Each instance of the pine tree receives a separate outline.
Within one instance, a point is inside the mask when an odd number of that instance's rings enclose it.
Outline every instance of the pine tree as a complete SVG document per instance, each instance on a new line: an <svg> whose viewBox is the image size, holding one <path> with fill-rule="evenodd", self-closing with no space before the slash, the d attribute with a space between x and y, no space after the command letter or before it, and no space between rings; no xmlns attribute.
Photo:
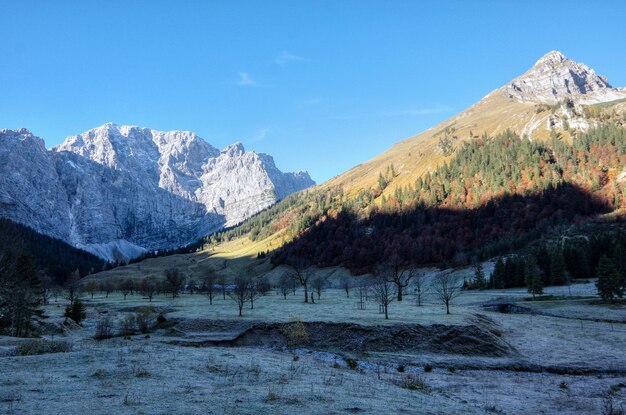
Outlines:
<svg viewBox="0 0 626 415"><path fill-rule="evenodd" d="M550 269L551 285L562 285L566 284L568 280L566 268L562 249L556 248L551 252L550 259Z"/></svg>
<svg viewBox="0 0 626 415"><path fill-rule="evenodd" d="M504 282L505 265L501 257L499 257L495 265L494 270L491 275L491 286L494 288L505 288Z"/></svg>
<svg viewBox="0 0 626 415"><path fill-rule="evenodd" d="M624 290L622 282L615 262L610 258L606 256L601 256L596 272L598 278L596 285L600 297L605 301L609 301L613 303L617 297L623 298Z"/></svg>
<svg viewBox="0 0 626 415"><path fill-rule="evenodd" d="M481 262L477 261L474 266L474 276L473 287L479 289L486 289L487 287L487 283L484 272Z"/></svg>
<svg viewBox="0 0 626 415"><path fill-rule="evenodd" d="M43 315L39 307L43 301L43 292L36 268L33 263L31 257L25 254L21 254L15 259L7 254L0 265L0 328L6 328L9 335L17 337L25 337L31 335L34 330L32 323L33 317Z"/></svg>
<svg viewBox="0 0 626 415"><path fill-rule="evenodd" d="M64 316L72 319L78 324L85 319L86 315L85 307L80 299L75 299L74 302L67 306L65 310Z"/></svg>
<svg viewBox="0 0 626 415"><path fill-rule="evenodd" d="M534 299L536 294L543 294L543 286L542 279L537 265L536 258L531 255L526 258L524 269L525 281L528 288L528 292L532 294Z"/></svg>

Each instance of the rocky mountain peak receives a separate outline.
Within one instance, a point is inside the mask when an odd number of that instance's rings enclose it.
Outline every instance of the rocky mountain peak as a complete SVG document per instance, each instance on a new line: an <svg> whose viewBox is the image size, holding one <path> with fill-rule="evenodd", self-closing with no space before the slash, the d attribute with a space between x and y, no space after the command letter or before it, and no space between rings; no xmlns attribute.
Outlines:
<svg viewBox="0 0 626 415"><path fill-rule="evenodd" d="M223 150L222 149L222 153L227 155L231 157L239 156L245 153L245 149L242 143L238 141L228 146Z"/></svg>
<svg viewBox="0 0 626 415"><path fill-rule="evenodd" d="M623 91L612 87L606 79L584 64L573 61L557 51L550 51L538 60L531 69L501 89L506 98L520 102L532 102L553 104L568 98L583 104L588 104L619 99L626 97Z"/></svg>

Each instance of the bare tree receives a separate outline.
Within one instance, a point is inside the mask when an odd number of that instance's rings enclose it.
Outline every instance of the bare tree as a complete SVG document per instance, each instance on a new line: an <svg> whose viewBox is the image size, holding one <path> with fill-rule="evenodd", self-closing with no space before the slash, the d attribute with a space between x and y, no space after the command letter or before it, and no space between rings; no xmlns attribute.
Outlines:
<svg viewBox="0 0 626 415"><path fill-rule="evenodd" d="M141 281L141 283L139 287L140 291L143 295L149 299L149 302L152 302L152 300L157 290L157 283L153 277L149 277Z"/></svg>
<svg viewBox="0 0 626 415"><path fill-rule="evenodd" d="M292 262L292 278L300 284L304 289L304 302L307 303L309 302L309 284L312 274L312 273L307 267L304 261L300 260L297 260Z"/></svg>
<svg viewBox="0 0 626 415"><path fill-rule="evenodd" d="M38 278L41 284L43 299L43 304L48 304L54 285L54 281L50 274L42 270L37 271Z"/></svg>
<svg viewBox="0 0 626 415"><path fill-rule="evenodd" d="M69 301L72 305L77 298L80 285L79 283L80 279L80 274L78 269L77 269L71 273L67 280L65 284L66 297Z"/></svg>
<svg viewBox="0 0 626 415"><path fill-rule="evenodd" d="M99 284L97 281L93 280L88 280L84 285L84 290L89 293L92 299L93 299L95 292L99 290Z"/></svg>
<svg viewBox="0 0 626 415"><path fill-rule="evenodd" d="M287 297L287 296L291 289L293 283L293 279L290 275L289 273L283 273L280 278L278 282L278 286L277 287L279 292L283 297L286 301Z"/></svg>
<svg viewBox="0 0 626 415"><path fill-rule="evenodd" d="M388 312L389 306L397 296L395 283L389 281L388 279L381 275L377 275L372 278L371 284L369 288L374 298L378 303L381 307L385 315L385 319L388 319Z"/></svg>
<svg viewBox="0 0 626 415"><path fill-rule="evenodd" d="M321 275L316 275L312 280L312 284L311 282L312 287L315 291L317 293L318 299L319 301L321 298L321 293L326 286L328 281L327 278Z"/></svg>
<svg viewBox="0 0 626 415"><path fill-rule="evenodd" d="M359 309L365 309L366 304L370 290L370 287L372 280L368 278L363 277L358 279L357 290L359 297L359 301L358 303Z"/></svg>
<svg viewBox="0 0 626 415"><path fill-rule="evenodd" d="M166 280L167 288L168 292L172 295L172 298L176 298L179 294L183 285L184 285L185 279L184 275L177 269L173 268L164 270L164 275Z"/></svg>
<svg viewBox="0 0 626 415"><path fill-rule="evenodd" d="M262 296L267 292L266 288L268 284L266 279L264 277L260 277L255 279L250 278L248 286L248 298L250 302L250 309L254 309L254 303L256 299Z"/></svg>
<svg viewBox="0 0 626 415"><path fill-rule="evenodd" d="M108 298L110 293L114 291L114 287L112 283L108 280L104 280L106 281L102 281L101 285L101 289L105 294L106 298Z"/></svg>
<svg viewBox="0 0 626 415"><path fill-rule="evenodd" d="M348 276L343 276L340 281L341 287L345 292L346 294L346 298L350 298L350 291L353 285L353 281L352 277Z"/></svg>
<svg viewBox="0 0 626 415"><path fill-rule="evenodd" d="M450 272L441 272L434 277L432 284L433 291L437 299L446 306L446 314L450 314L450 305L452 301L462 294L462 283L459 282L457 278L453 277Z"/></svg>
<svg viewBox="0 0 626 415"><path fill-rule="evenodd" d="M249 288L250 282L248 278L242 275L238 275L234 280L232 285L232 289L228 291L228 295L231 300L235 302L238 308L239 312L239 316L243 316L242 311L245 304L249 297Z"/></svg>
<svg viewBox="0 0 626 415"><path fill-rule="evenodd" d="M403 270L401 267L401 263L399 257L394 257L391 261L387 267L390 273L387 279L390 282L394 283L396 286L397 297L397 301L401 302L403 299L403 290L409 286L411 280L415 274L412 270Z"/></svg>
<svg viewBox="0 0 626 415"><path fill-rule="evenodd" d="M191 279L187 281L187 287L190 295L193 295L195 291L196 287L196 283L195 280Z"/></svg>
<svg viewBox="0 0 626 415"><path fill-rule="evenodd" d="M206 276L204 278L204 285L205 293L209 301L210 305L214 304L213 303L213 299L215 294L215 287L217 279L214 273L210 272L208 272Z"/></svg>
<svg viewBox="0 0 626 415"><path fill-rule="evenodd" d="M423 306L423 301L428 292L429 288L426 282L426 273L420 272L416 274L413 284L415 292L416 298L417 306Z"/></svg>
<svg viewBox="0 0 626 415"><path fill-rule="evenodd" d="M221 288L222 295L224 300L226 300L227 291L226 286L227 288L227 284L226 277L223 275L218 275L217 279L217 283Z"/></svg>
<svg viewBox="0 0 626 415"><path fill-rule="evenodd" d="M132 293L134 285L132 281L130 279L126 279L118 284L118 289L122 294L125 300L129 293Z"/></svg>

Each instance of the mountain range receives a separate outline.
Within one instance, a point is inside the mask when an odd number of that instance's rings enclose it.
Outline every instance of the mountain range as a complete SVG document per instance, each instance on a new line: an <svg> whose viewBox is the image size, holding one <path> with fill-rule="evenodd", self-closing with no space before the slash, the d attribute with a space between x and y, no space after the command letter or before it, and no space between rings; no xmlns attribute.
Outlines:
<svg viewBox="0 0 626 415"><path fill-rule="evenodd" d="M241 239L243 246L252 241L253 248L240 248L249 253L272 251L299 237L308 229L342 211L342 206L357 205L356 214L362 217L413 190L418 179L434 174L455 159L457 150L470 143L512 131L530 142L547 143L556 138L570 144L583 133L608 123L622 127L626 121L626 89L613 87L606 79L587 66L569 59L554 50L540 58L529 70L459 114L409 139L399 142L380 155L302 194L287 196L314 184L307 173L281 173L270 156L245 151L239 142L219 151L193 133L180 131L161 132L144 128L108 124L69 138L59 146L47 151L42 140L25 130L0 132L0 215L94 253L110 261L126 260L147 251L177 248L227 226L234 225L285 198L262 215L247 221L227 235ZM586 172L586 178L608 172L607 178L595 177L596 187L617 186L625 175L620 163L611 162L599 172ZM503 196L508 184L500 190L490 190ZM358 232L368 234L374 229L368 228ZM549 154L552 150L542 147L540 151ZM554 182L563 182L566 178L559 176Z"/></svg>
<svg viewBox="0 0 626 415"><path fill-rule="evenodd" d="M68 138L62 144L47 151L43 141L25 129L0 131L0 216L28 226L39 232L67 242L74 246L91 252L110 262L124 261L148 251L174 249L186 245L215 230L236 224L292 193L315 184L306 172L282 173L269 155L246 151L240 142L219 151L191 131L160 131L131 126L108 124Z"/></svg>

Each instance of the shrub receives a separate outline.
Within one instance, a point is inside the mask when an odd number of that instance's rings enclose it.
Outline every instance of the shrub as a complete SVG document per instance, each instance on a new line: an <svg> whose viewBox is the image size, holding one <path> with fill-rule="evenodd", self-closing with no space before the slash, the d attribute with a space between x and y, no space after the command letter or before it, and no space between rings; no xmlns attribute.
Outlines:
<svg viewBox="0 0 626 415"><path fill-rule="evenodd" d="M569 386L567 382L563 381L561 383L560 381L559 387L560 389L564 389L565 390L569 389Z"/></svg>
<svg viewBox="0 0 626 415"><path fill-rule="evenodd" d="M428 387L423 378L411 374L407 374L398 382L398 386L402 387L402 388L410 390L414 390L427 391Z"/></svg>
<svg viewBox="0 0 626 415"><path fill-rule="evenodd" d="M447 369L449 373L454 373L456 372L456 368L453 366L449 366Z"/></svg>
<svg viewBox="0 0 626 415"><path fill-rule="evenodd" d="M401 373L405 372L405 365L403 364L399 364L397 368L397 371Z"/></svg>
<svg viewBox="0 0 626 415"><path fill-rule="evenodd" d="M110 338L113 336L112 331L112 323L110 317L104 317L98 321L96 328L96 332L94 336L94 339L98 340Z"/></svg>
<svg viewBox="0 0 626 415"><path fill-rule="evenodd" d="M119 335L126 337L136 334L136 327L137 323L135 314L129 315L120 322L119 329Z"/></svg>
<svg viewBox="0 0 626 415"><path fill-rule="evenodd" d="M432 372L433 368L434 367L430 364L426 364L424 367L424 372Z"/></svg>
<svg viewBox="0 0 626 415"><path fill-rule="evenodd" d="M51 353L61 353L70 352L72 349L72 342L61 340L39 340L34 340L25 342L19 345L15 350L15 355L20 356L24 356L39 355Z"/></svg>
<svg viewBox="0 0 626 415"><path fill-rule="evenodd" d="M352 358L348 357L344 357L343 359L351 370L356 370L358 367L358 361Z"/></svg>
<svg viewBox="0 0 626 415"><path fill-rule="evenodd" d="M292 321L284 327L283 331L286 337L287 347L292 350L297 349L295 348L306 346L309 341L309 335L305 325L303 323L297 316L292 316Z"/></svg>
<svg viewBox="0 0 626 415"><path fill-rule="evenodd" d="M278 400L279 398L278 394L275 392L270 388L269 387L267 395L264 400L267 402L272 402Z"/></svg>

